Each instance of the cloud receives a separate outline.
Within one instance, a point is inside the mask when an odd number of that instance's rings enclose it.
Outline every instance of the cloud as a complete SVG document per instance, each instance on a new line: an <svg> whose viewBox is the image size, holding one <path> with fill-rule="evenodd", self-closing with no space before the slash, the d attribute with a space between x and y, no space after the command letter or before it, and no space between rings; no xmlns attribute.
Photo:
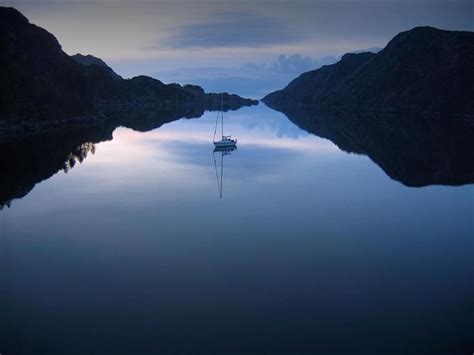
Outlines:
<svg viewBox="0 0 474 355"><path fill-rule="evenodd" d="M308 56L303 56L300 54L291 54L289 55L281 54L273 61L262 63L249 62L242 66L240 70L247 73L269 76L278 76L289 77L301 74L306 71L317 69L323 65L335 63L338 59L336 56L329 56L316 59Z"/></svg>
<svg viewBox="0 0 474 355"><path fill-rule="evenodd" d="M372 47L370 48L369 48L357 50L350 51L350 53L359 53L368 52L377 53L381 51L383 49L379 47Z"/></svg>
<svg viewBox="0 0 474 355"><path fill-rule="evenodd" d="M303 56L300 54L282 54L272 60L260 62L248 62L239 66L210 66L196 67L198 66L184 67L179 69L166 72L166 77L173 77L178 81L184 79L196 78L203 79L220 79L239 78L246 79L279 78L290 79L306 71L316 69L323 65L335 63L339 57L329 56L316 59L308 56ZM164 73L155 73L153 76L162 77Z"/></svg>
<svg viewBox="0 0 474 355"><path fill-rule="evenodd" d="M153 76L166 82L170 82L191 83L200 85L204 87L206 91L215 92L226 91L230 90L241 95L258 99L270 92L281 88L285 86L293 79L305 71L317 69L323 65L335 63L339 57L331 56L323 57L318 59L300 54L282 54L271 60L259 62L248 62L242 65L225 67L221 66L195 67L183 67L178 70L166 71L153 74Z"/></svg>
<svg viewBox="0 0 474 355"><path fill-rule="evenodd" d="M283 23L275 19L254 14L235 12L228 12L215 15L209 22L204 22L193 24L179 26L165 43L166 46L173 48L207 48L226 47L230 48L235 47L252 47L271 46L296 42L303 38L294 33Z"/></svg>

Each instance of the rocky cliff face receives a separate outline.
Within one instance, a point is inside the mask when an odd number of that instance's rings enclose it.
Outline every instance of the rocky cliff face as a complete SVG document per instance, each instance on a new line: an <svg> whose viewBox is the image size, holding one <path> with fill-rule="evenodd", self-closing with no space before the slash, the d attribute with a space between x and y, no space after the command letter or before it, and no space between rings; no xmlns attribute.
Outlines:
<svg viewBox="0 0 474 355"><path fill-rule="evenodd" d="M93 97L98 94L97 85L92 85L93 81L100 82L99 85L105 86L106 82L101 81L113 80L102 76L100 71L93 67L86 69L63 52L60 45L54 36L45 30L32 24L21 14L13 8L0 7L0 72L2 80L0 82L0 117L13 117L22 115L34 117L45 116L59 112L66 114L76 113L89 107L92 103Z"/></svg>
<svg viewBox="0 0 474 355"><path fill-rule="evenodd" d="M428 27L418 27L409 31L403 32L394 37L383 50L376 54L369 53L347 54L338 63L305 73L293 81L284 89L267 95L263 101L273 106L294 105L312 105L325 108L351 109L384 112L413 113L446 116L455 115L472 116L474 112L474 65L474 32L446 31Z"/></svg>
<svg viewBox="0 0 474 355"><path fill-rule="evenodd" d="M114 72L112 68L111 68L101 59L91 55L83 55L79 53L75 54L70 57L80 64L87 66L97 66L103 68L104 72L110 76L115 79L123 79L121 76Z"/></svg>
<svg viewBox="0 0 474 355"><path fill-rule="evenodd" d="M57 120L62 118L87 113L88 117L94 109L100 112L122 109L129 109L146 107L159 109L180 106L207 108L208 103L214 101L214 96L205 94L203 90L191 90L176 84L166 85L160 81L146 76L141 76L125 80L120 78L98 57L76 55L72 57L63 52L57 39L47 31L30 23L21 13L12 8L0 7L0 91L0 119ZM233 95L225 94L224 101L226 108L257 104L254 100L246 99Z"/></svg>

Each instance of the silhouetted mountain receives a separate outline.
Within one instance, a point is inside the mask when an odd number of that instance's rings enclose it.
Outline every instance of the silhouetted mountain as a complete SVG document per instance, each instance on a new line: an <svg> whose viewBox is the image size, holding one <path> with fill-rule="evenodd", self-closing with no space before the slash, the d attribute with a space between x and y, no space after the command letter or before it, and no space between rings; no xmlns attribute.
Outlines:
<svg viewBox="0 0 474 355"><path fill-rule="evenodd" d="M81 64L86 66L93 65L103 68L104 68L104 72L111 76L112 78L117 79L123 79L121 76L114 72L112 68L111 68L101 59L93 56L89 54L90 55L83 55L79 53L76 54L71 56L75 61Z"/></svg>
<svg viewBox="0 0 474 355"><path fill-rule="evenodd" d="M84 115L91 118L91 112L101 113L123 109L142 108L152 108L160 109L180 106L197 107L206 109L214 107L215 96L186 89L176 84L166 85L160 81L146 76L140 76L126 80L117 78L111 75L111 69L100 59L92 57L72 57L63 52L56 38L45 30L32 24L19 12L12 8L0 7L0 93L0 119L16 119L21 118L29 120L49 119L53 118L57 120L74 115ZM255 100L246 99L233 95L224 94L224 104L226 108L237 108L244 105L258 104Z"/></svg>
<svg viewBox="0 0 474 355"><path fill-rule="evenodd" d="M283 109L283 113L293 122L303 129L313 134L330 140L342 150L348 152L366 155L382 168L387 175L407 186L418 187L435 184L446 185L460 185L474 183L474 124L473 120L455 119L442 119L430 117L415 117L391 114L365 113L352 113L337 111L322 111L306 106L288 106Z"/></svg>
<svg viewBox="0 0 474 355"><path fill-rule="evenodd" d="M403 32L394 37L383 50L377 53L345 54L338 63L305 73L290 83L285 89L274 92L266 96L263 101L275 107L290 105L315 105L319 107L353 109L383 112L416 113L443 115L474 115L474 64L474 32L446 31L428 27L418 27L409 31Z"/></svg>
<svg viewBox="0 0 474 355"><path fill-rule="evenodd" d="M309 105L322 102L332 88L336 88L345 84L347 80L351 77L356 69L375 55L374 53L367 52L358 54L352 53L348 53L343 56L340 61L334 64L325 66L316 70L304 73L290 83L285 89L273 92L265 97L263 101L272 105L298 104Z"/></svg>

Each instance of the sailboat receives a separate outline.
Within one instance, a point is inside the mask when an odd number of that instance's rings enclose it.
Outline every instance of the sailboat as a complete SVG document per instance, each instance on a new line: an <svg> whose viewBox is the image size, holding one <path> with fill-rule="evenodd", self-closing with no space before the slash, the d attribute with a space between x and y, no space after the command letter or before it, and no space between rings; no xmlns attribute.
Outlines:
<svg viewBox="0 0 474 355"><path fill-rule="evenodd" d="M223 99L223 94L221 94L221 110L218 114L217 116L214 134L213 141L214 146L215 145L216 149L219 148L227 148L236 146L237 142L237 139L232 139L231 136L224 136L224 131L223 124L224 120ZM218 125L219 119L221 119L221 140L217 141L215 140L216 138L217 127Z"/></svg>

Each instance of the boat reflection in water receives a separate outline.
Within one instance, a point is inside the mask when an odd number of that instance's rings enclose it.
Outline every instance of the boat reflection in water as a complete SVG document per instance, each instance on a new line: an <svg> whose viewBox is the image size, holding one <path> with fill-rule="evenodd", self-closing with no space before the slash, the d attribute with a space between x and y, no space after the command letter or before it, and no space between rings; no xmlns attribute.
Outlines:
<svg viewBox="0 0 474 355"><path fill-rule="evenodd" d="M217 183L218 184L219 196L222 200L223 192L223 187L224 165L224 156L229 155L233 152L237 150L237 146L235 144L234 146L222 147L215 147L213 151L214 164L215 168ZM219 159L219 153L220 155L220 174L219 171L217 162ZM217 158L216 160L216 156L217 154Z"/></svg>

